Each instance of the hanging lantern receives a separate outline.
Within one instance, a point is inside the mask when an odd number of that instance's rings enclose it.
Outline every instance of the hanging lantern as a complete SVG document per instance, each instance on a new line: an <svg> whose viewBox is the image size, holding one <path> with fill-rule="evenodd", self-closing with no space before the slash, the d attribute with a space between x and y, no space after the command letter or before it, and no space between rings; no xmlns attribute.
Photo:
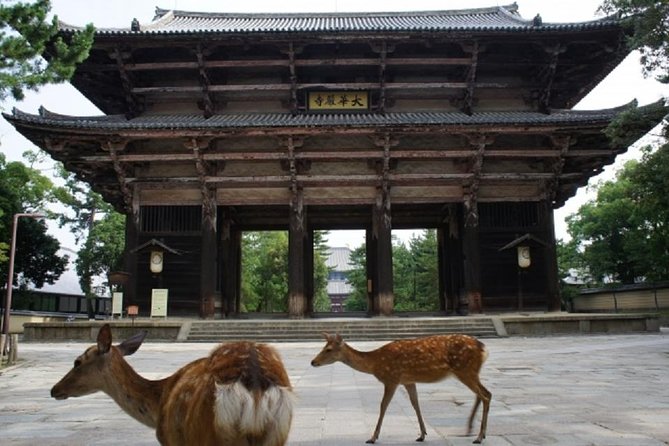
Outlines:
<svg viewBox="0 0 669 446"><path fill-rule="evenodd" d="M528 246L517 246L517 253L518 263L519 267L524 268L528 268L531 264L530 247Z"/></svg>
<svg viewBox="0 0 669 446"><path fill-rule="evenodd" d="M150 269L152 273L157 274L162 272L163 268L163 251L156 250L152 250L150 254Z"/></svg>

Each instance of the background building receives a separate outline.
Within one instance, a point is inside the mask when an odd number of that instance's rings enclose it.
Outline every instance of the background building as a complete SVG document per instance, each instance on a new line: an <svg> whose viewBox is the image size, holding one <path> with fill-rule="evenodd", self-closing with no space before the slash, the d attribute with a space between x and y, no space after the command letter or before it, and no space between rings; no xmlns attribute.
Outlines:
<svg viewBox="0 0 669 446"><path fill-rule="evenodd" d="M331 311L336 313L344 311L344 303L352 291L352 287L347 280L348 276L347 274L351 269L350 260L351 250L346 247L333 247L329 249L326 264L329 270L327 285L327 291L331 304Z"/></svg>

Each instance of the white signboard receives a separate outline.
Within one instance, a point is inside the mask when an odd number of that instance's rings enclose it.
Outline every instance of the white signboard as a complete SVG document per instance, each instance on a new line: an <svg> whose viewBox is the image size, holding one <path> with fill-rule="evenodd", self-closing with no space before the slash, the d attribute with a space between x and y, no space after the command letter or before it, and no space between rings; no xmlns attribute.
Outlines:
<svg viewBox="0 0 669 446"><path fill-rule="evenodd" d="M111 310L112 315L116 315L117 314L121 315L123 311L123 293L121 292L113 292L112 297L112 312Z"/></svg>
<svg viewBox="0 0 669 446"><path fill-rule="evenodd" d="M167 317L168 289L152 289L152 293L151 310L150 317Z"/></svg>

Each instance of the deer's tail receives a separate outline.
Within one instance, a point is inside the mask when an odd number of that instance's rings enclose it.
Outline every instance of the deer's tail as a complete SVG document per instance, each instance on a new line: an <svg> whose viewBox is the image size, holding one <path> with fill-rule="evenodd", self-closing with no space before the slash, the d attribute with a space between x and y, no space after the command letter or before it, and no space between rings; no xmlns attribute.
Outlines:
<svg viewBox="0 0 669 446"><path fill-rule="evenodd" d="M227 437L235 433L248 439L253 439L250 443L266 446L277 446L285 444L291 426L294 403L294 394L290 388L272 385L263 391L250 391L239 381L228 384L216 384L215 414L216 424L220 432Z"/></svg>

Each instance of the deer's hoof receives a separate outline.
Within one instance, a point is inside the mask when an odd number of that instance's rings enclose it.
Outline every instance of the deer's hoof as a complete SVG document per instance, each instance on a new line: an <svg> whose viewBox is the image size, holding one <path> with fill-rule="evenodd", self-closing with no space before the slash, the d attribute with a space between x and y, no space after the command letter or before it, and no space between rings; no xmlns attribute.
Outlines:
<svg viewBox="0 0 669 446"><path fill-rule="evenodd" d="M375 439L370 439L366 441L366 444L373 444L375 443Z"/></svg>
<svg viewBox="0 0 669 446"><path fill-rule="evenodd" d="M417 442L423 442L425 437L423 436L421 436L417 438L416 441Z"/></svg>

